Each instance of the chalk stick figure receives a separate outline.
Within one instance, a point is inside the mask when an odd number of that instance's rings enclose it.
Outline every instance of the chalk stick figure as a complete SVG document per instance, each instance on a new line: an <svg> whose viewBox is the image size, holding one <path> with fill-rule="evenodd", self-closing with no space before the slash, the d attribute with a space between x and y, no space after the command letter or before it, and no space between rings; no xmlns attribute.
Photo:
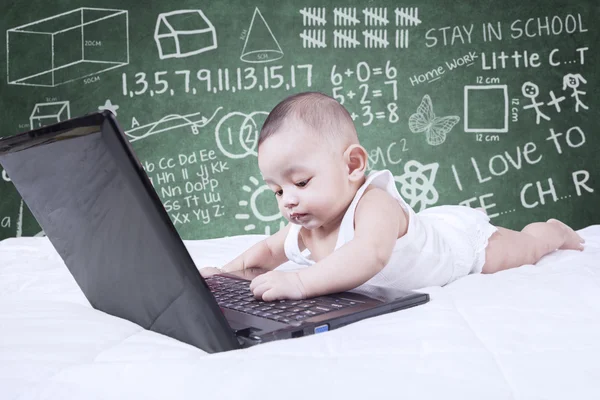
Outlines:
<svg viewBox="0 0 600 400"><path fill-rule="evenodd" d="M527 109L534 108L536 112L536 124L540 124L540 117L545 119L549 121L551 119L540 110L539 106L545 104L542 102L536 102L536 99L539 94L539 87L535 84L531 82L525 82L522 86L522 92L525 97L531 99L532 103L523 107L523 109Z"/></svg>
<svg viewBox="0 0 600 400"><path fill-rule="evenodd" d="M567 87L573 90L571 97L574 97L576 101L575 110L577 113L579 110L579 106L587 110L589 107L587 106L580 100L579 95L584 95L587 93L578 89L580 83L585 84L588 82L579 74L566 74L563 79L563 90L567 90Z"/></svg>

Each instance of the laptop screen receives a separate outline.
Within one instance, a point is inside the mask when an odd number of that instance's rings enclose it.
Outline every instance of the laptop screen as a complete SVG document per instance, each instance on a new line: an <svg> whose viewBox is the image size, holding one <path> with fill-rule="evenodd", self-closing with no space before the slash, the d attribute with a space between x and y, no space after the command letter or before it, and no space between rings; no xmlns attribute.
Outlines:
<svg viewBox="0 0 600 400"><path fill-rule="evenodd" d="M103 114L81 119L81 125L74 124L69 128L30 136L8 151L6 146L0 148L0 161L31 211L62 258L93 307L137 323L143 327L164 333L207 350L223 351L220 346L238 347L233 334L225 335L224 331L230 330L154 191L114 121Z"/></svg>

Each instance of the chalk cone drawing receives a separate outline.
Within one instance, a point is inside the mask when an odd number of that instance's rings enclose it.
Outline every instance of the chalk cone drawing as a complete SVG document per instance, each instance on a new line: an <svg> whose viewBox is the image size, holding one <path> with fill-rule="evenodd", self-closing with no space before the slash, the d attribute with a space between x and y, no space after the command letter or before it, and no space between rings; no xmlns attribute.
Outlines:
<svg viewBox="0 0 600 400"><path fill-rule="evenodd" d="M282 58L284 54L278 42L258 8L256 7L246 36L244 45L240 59L245 62L252 63L262 63L271 62Z"/></svg>
<svg viewBox="0 0 600 400"><path fill-rule="evenodd" d="M171 130L190 126L193 134L199 134L199 128L202 128L209 124L216 115L223 107L218 107L210 118L203 116L200 117L200 112L185 115L173 114L165 116L158 121L136 127L125 131L126 136L128 136L130 142L134 142L159 133L166 132Z"/></svg>
<svg viewBox="0 0 600 400"><path fill-rule="evenodd" d="M7 48L7 84L53 87L85 77L121 67L129 63L128 11L124 10L83 7L7 30L6 34Z"/></svg>
<svg viewBox="0 0 600 400"><path fill-rule="evenodd" d="M259 180L252 176L248 178L252 185L243 185L241 189L251 197L247 200L241 200L237 203L240 207L249 208L248 212L236 214L235 217L236 220L249 220L252 216L259 221L267 224L264 230L264 234L269 235L272 233L271 228L268 223L276 223L276 231L284 228L286 223L281 213L277 208L276 202L272 200L269 207L269 203L263 200L269 200L264 196L268 196L273 199L273 193L269 187L265 184L261 185ZM258 229L257 225L253 223L247 223L244 228L247 233ZM275 213L267 214L266 212L259 210L259 208L270 209Z"/></svg>
<svg viewBox="0 0 600 400"><path fill-rule="evenodd" d="M69 101L59 101L57 102L53 102L39 103L35 104L34 108L30 116L30 127L33 129L59 122L64 121L70 118L70 110Z"/></svg>
<svg viewBox="0 0 600 400"><path fill-rule="evenodd" d="M154 37L158 50L160 59L177 58L183 58L202 53L218 48L216 30L212 23L201 10L178 10L159 14L156 23Z"/></svg>
<svg viewBox="0 0 600 400"><path fill-rule="evenodd" d="M450 131L461 119L457 116L436 117L433 111L432 103L429 95L425 95L422 100L416 112L409 117L409 128L414 133L418 133L425 132L427 143L431 145L440 145L446 140L446 136Z"/></svg>

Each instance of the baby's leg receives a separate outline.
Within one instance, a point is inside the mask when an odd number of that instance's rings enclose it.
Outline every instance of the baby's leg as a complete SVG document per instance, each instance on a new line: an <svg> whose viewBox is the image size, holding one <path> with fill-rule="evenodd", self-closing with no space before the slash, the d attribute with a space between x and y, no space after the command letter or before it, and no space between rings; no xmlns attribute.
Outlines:
<svg viewBox="0 0 600 400"><path fill-rule="evenodd" d="M540 222L529 224L520 232L500 227L490 238L486 250L486 259L482 273L491 273L528 264L535 264L543 256L557 249L564 249L583 250L582 244L584 240L570 227L555 219L551 219L546 222Z"/></svg>

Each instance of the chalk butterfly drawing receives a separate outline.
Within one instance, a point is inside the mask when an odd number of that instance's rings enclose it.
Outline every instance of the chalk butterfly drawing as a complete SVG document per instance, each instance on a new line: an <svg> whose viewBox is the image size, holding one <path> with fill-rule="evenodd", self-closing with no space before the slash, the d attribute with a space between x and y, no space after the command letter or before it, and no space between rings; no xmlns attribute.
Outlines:
<svg viewBox="0 0 600 400"><path fill-rule="evenodd" d="M434 146L442 144L446 140L446 136L450 131L461 119L457 116L436 117L433 111L431 99L430 99L429 95L425 95L422 100L416 112L409 117L409 128L414 133L418 133L425 132L427 143Z"/></svg>

